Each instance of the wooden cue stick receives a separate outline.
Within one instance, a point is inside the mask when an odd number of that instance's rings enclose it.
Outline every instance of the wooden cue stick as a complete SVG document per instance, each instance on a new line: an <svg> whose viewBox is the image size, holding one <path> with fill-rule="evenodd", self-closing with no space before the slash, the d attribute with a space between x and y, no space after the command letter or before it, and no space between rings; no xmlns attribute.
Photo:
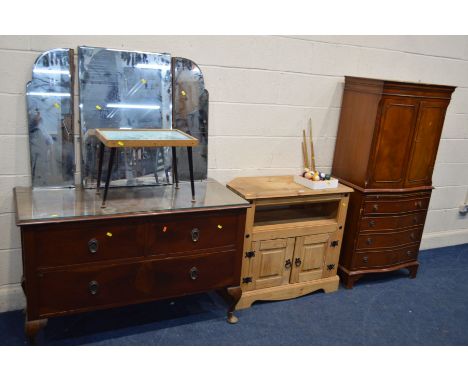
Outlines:
<svg viewBox="0 0 468 382"><path fill-rule="evenodd" d="M308 155L307 144L306 133L304 129L303 132L303 140L304 154L306 159L305 162L307 166L305 167L309 168L309 162Z"/></svg>
<svg viewBox="0 0 468 382"><path fill-rule="evenodd" d="M309 123L310 122L309 126L310 134L310 141L311 159L311 170L315 172L315 159L313 143L312 136L312 121L310 117Z"/></svg>
<svg viewBox="0 0 468 382"><path fill-rule="evenodd" d="M308 157L306 153L306 147L303 141L302 143L302 150L303 156L304 168L308 168L309 167L308 164Z"/></svg>

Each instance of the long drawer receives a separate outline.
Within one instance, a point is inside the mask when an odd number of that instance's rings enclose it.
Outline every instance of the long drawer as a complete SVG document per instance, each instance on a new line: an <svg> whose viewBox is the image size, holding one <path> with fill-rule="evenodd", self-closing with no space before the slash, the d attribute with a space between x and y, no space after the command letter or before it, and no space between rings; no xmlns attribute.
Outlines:
<svg viewBox="0 0 468 382"><path fill-rule="evenodd" d="M396 229L407 228L424 224L426 215L426 211L419 212L401 215L373 216L364 216L362 219L360 229L361 232L366 231L376 231Z"/></svg>
<svg viewBox="0 0 468 382"><path fill-rule="evenodd" d="M125 221L114 222L105 220L97 222L69 223L45 225L34 232L34 252L37 266L44 267L71 265L101 261L140 257L144 256L144 248L145 228L143 223L129 219Z"/></svg>
<svg viewBox="0 0 468 382"><path fill-rule="evenodd" d="M410 212L423 211L428 209L430 198L429 196L419 196L421 197L407 198L396 198L374 199L364 201L363 209L364 215L373 214L389 214Z"/></svg>
<svg viewBox="0 0 468 382"><path fill-rule="evenodd" d="M403 263L415 261L417 259L419 248L419 244L420 243L402 247L382 250L375 250L363 252L356 252L353 258L353 269L383 268Z"/></svg>
<svg viewBox="0 0 468 382"><path fill-rule="evenodd" d="M356 249L359 250L366 250L380 248L389 248L414 243L419 243L424 228L420 226L414 228L396 231L374 232L361 233L358 237Z"/></svg>
<svg viewBox="0 0 468 382"><path fill-rule="evenodd" d="M107 265L77 266L66 270L45 272L38 274L38 287L39 315L50 315L98 307L115 306L161 298L178 296L188 293L196 293L228 285L235 285L239 283L240 267L240 259L235 250L231 250L191 256L181 256L172 258L115 265Z"/></svg>
<svg viewBox="0 0 468 382"><path fill-rule="evenodd" d="M147 255L164 255L202 250L227 246L235 246L238 235L239 213L229 212L231 213L219 213L205 214L202 216L193 216L187 217L186 215L174 216L169 216L166 218L159 218L155 221L150 222L148 228Z"/></svg>

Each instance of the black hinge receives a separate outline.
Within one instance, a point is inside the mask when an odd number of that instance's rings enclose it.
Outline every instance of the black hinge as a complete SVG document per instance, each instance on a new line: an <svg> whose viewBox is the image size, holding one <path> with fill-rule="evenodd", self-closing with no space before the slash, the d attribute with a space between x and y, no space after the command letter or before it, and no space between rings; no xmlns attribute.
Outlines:
<svg viewBox="0 0 468 382"><path fill-rule="evenodd" d="M328 270L333 270L335 268L335 264L328 264L327 266Z"/></svg>
<svg viewBox="0 0 468 382"><path fill-rule="evenodd" d="M252 282L252 277L246 277L242 279L243 284L244 283L248 283Z"/></svg>
<svg viewBox="0 0 468 382"><path fill-rule="evenodd" d="M245 256L246 258L250 258L255 257L255 251L249 251L247 252L246 252Z"/></svg>
<svg viewBox="0 0 468 382"><path fill-rule="evenodd" d="M338 246L339 242L338 240L334 240L336 241L332 241L330 245L331 247L335 247Z"/></svg>

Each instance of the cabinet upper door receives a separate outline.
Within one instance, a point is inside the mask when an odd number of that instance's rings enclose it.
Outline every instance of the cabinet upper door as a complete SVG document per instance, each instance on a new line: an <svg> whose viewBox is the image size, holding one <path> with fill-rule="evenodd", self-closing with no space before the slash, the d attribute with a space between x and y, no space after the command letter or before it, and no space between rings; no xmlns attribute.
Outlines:
<svg viewBox="0 0 468 382"><path fill-rule="evenodd" d="M413 99L400 97L396 98L384 98L382 102L380 121L377 126L377 130L374 142L374 150L370 164L370 187L381 188L403 188L404 181L411 142L418 113L419 102Z"/></svg>
<svg viewBox="0 0 468 382"><path fill-rule="evenodd" d="M289 279L294 249L295 238L286 238L282 239L266 240L252 242L252 250L256 253L252 260L252 281L254 285L252 289L258 289L289 284Z"/></svg>
<svg viewBox="0 0 468 382"><path fill-rule="evenodd" d="M421 101L419 109L419 113L414 134L406 178L405 186L408 187L431 185L432 174L437 153L441 133L444 121L446 109L448 105L447 101Z"/></svg>

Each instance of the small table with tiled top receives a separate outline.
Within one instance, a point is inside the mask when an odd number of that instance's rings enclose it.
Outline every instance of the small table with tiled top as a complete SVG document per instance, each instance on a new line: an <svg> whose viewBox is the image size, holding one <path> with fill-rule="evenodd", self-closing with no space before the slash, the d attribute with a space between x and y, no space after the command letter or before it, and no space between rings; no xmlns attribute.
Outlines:
<svg viewBox="0 0 468 382"><path fill-rule="evenodd" d="M192 147L198 145L198 139L179 130L173 129L135 129L131 130L123 129L95 129L94 134L100 142L98 173L97 184L97 193L99 193L101 181L104 152L106 147L111 149L109 158L107 174L104 193L101 207L105 209L108 190L111 177L115 153L118 148L140 148L163 147L172 147L172 152L173 180L178 188L177 158L176 155L176 147L187 147L192 197L192 202L195 202L195 192L193 170L193 166Z"/></svg>

